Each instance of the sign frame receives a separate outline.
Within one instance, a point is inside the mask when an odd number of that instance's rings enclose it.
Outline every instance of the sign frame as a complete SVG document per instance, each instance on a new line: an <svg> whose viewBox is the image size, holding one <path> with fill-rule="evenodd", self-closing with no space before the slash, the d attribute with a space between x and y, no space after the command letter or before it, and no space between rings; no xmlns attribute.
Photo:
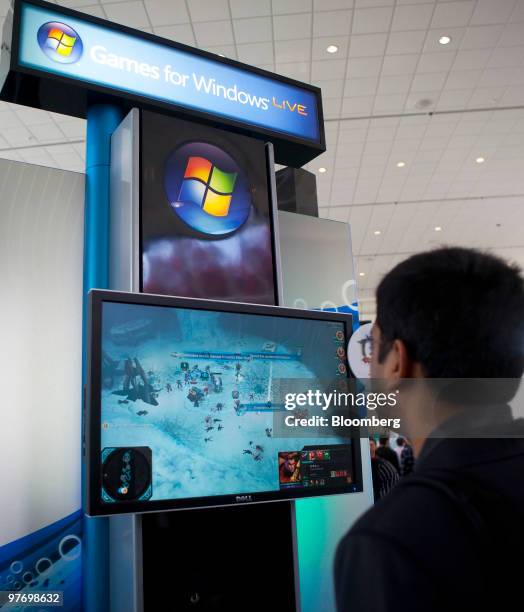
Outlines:
<svg viewBox="0 0 524 612"><path fill-rule="evenodd" d="M86 118L89 106L98 103L114 103L127 111L134 107L160 112L232 131L273 143L275 150L275 161L282 164L299 167L326 151L321 89L315 86L305 83L196 48L64 7L41 0L14 0L13 7L6 18L3 35L0 82L1 86L0 99L6 101L82 118ZM21 65L19 60L22 4L33 5L56 13L58 17L78 19L93 25L199 57L207 60L307 91L316 97L319 141L298 137L290 134L225 117L109 87L83 81Z"/></svg>

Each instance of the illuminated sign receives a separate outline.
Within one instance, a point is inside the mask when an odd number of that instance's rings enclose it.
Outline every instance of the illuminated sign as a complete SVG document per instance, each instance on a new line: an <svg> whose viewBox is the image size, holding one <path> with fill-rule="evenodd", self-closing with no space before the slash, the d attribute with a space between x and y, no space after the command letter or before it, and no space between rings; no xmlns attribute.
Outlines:
<svg viewBox="0 0 524 612"><path fill-rule="evenodd" d="M121 96L144 100L150 106L170 107L179 114L191 114L214 120L215 124L231 125L267 136L266 140L285 141L304 144L317 150L309 158L324 151L320 93L317 88L179 44L37 0L27 1L18 0L15 5L11 70L36 75L41 79L58 78L85 90L114 92ZM2 99L14 99L3 91Z"/></svg>

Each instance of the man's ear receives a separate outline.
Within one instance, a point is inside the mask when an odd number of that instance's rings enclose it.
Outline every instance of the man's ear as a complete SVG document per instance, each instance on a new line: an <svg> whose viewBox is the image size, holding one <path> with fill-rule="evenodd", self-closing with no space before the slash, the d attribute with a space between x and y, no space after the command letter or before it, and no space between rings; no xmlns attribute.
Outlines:
<svg viewBox="0 0 524 612"><path fill-rule="evenodd" d="M388 354L384 364L384 377L391 382L393 386L397 385L401 379L410 378L413 374L414 361L409 356L405 343L401 340L397 339L393 343L391 349Z"/></svg>

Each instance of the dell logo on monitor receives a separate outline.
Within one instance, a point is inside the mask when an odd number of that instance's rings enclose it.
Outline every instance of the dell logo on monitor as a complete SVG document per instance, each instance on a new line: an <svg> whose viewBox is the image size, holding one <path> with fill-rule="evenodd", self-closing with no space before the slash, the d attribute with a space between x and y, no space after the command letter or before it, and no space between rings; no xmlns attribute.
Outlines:
<svg viewBox="0 0 524 612"><path fill-rule="evenodd" d="M238 503L253 502L253 496L251 495L239 495L235 497L235 501Z"/></svg>

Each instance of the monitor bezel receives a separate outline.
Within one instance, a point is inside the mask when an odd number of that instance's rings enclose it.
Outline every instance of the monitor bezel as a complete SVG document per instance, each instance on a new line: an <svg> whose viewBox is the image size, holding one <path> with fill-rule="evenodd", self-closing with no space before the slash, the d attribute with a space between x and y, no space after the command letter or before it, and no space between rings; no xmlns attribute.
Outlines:
<svg viewBox="0 0 524 612"><path fill-rule="evenodd" d="M363 492L363 482L360 439L357 435L351 438L350 448L353 456L354 476L353 482L347 486L325 487L316 491L309 489L288 489L258 493L246 492L224 495L165 500L118 502L111 504L101 501L101 400L101 354L102 332L102 305L107 302L237 313L302 319L340 322L344 325L347 343L352 333L352 316L348 313L305 310L274 306L147 294L143 294L104 290L91 290L88 295L87 356L87 379L86 383L83 452L85 475L84 510L90 516L107 516L126 513L139 513L202 508L291 500L341 494ZM348 376L350 371L346 360ZM308 446L306 437L304 446Z"/></svg>

